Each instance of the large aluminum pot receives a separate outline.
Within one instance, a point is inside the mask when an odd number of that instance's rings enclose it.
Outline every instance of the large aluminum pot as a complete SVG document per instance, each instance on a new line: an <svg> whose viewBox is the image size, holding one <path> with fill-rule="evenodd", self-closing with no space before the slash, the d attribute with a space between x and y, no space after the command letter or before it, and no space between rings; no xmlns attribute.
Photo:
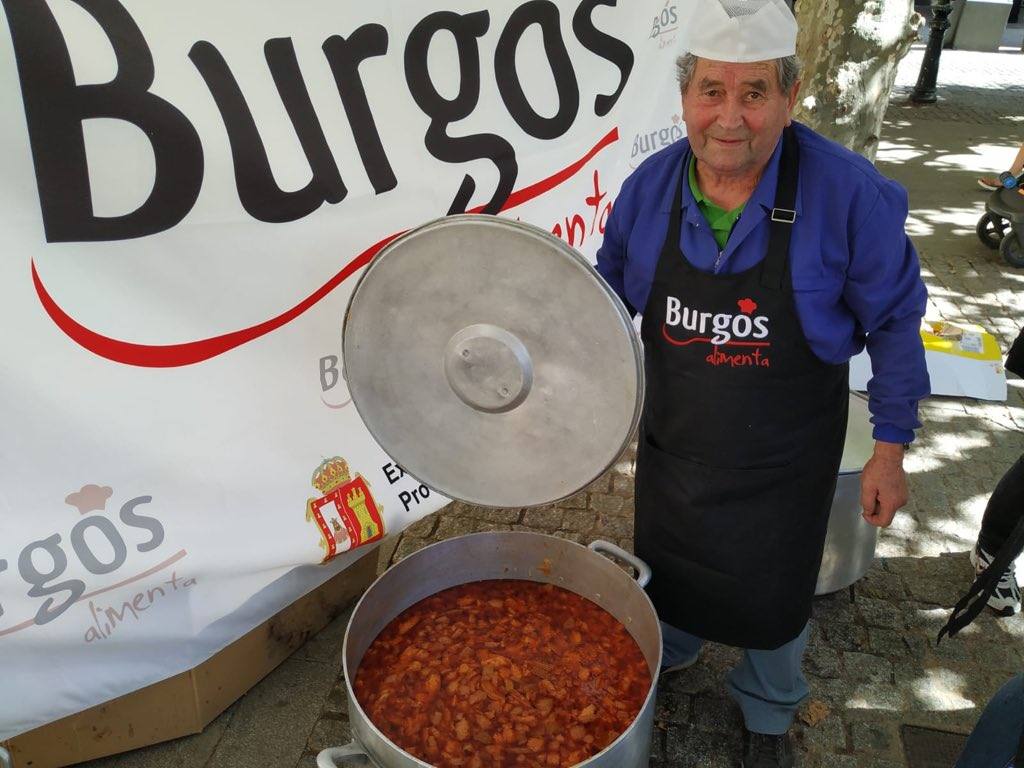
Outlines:
<svg viewBox="0 0 1024 768"><path fill-rule="evenodd" d="M860 498L860 483L863 468L873 452L872 428L866 398L856 393L851 393L850 398L847 435L831 511L822 562L815 591L817 595L828 594L846 588L864 576L873 561L878 538L879 529L863 520Z"/></svg>
<svg viewBox="0 0 1024 768"><path fill-rule="evenodd" d="M345 634L343 655L349 718L354 739L348 746L325 749L317 757L318 768L334 768L339 765L370 765L379 768L430 768L427 764L399 748L374 726L355 698L352 683L364 655L371 643L392 619L418 601L447 588L486 579L518 579L558 585L591 600L620 620L636 641L651 670L652 683L641 710L629 728L603 751L578 765L590 768L639 768L648 766L657 680L661 662L661 630L655 610L642 588L650 578L650 569L640 560L607 542L596 541L587 548L557 537L525 532L492 532L473 534L443 541L416 552L389 569L365 592L354 611ZM629 563L637 572L636 580L597 551L607 553Z"/></svg>

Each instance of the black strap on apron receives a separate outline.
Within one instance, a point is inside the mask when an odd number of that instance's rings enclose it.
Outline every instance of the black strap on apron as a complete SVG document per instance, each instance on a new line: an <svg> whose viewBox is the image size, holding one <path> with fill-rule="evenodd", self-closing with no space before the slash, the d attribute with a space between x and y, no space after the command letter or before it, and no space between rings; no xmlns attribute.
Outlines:
<svg viewBox="0 0 1024 768"><path fill-rule="evenodd" d="M772 290L780 290L788 273L789 253L792 235L792 226L796 220L795 204L799 177L799 146L793 128L787 128L783 135L774 208L769 213L771 221L768 248L761 272L761 282L763 286ZM690 160L688 155L683 159L680 183L676 185L668 227L668 232L678 232L681 224L682 185L687 183L687 166Z"/></svg>
<svg viewBox="0 0 1024 768"><path fill-rule="evenodd" d="M767 288L779 291L787 271L792 229L796 219L795 204L799 172L799 150L792 128L787 128L782 144L775 206L770 213L771 225L768 251L762 274L762 284Z"/></svg>

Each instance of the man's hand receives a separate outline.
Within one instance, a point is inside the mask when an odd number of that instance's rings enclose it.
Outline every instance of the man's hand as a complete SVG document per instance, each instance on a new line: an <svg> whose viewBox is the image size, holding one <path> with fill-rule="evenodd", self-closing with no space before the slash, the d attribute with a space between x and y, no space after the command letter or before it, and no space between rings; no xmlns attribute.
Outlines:
<svg viewBox="0 0 1024 768"><path fill-rule="evenodd" d="M861 483L861 503L865 520L872 525L879 527L889 527L897 510L907 503L908 497L907 481L902 465L904 450L903 445L876 441L873 455L863 469Z"/></svg>

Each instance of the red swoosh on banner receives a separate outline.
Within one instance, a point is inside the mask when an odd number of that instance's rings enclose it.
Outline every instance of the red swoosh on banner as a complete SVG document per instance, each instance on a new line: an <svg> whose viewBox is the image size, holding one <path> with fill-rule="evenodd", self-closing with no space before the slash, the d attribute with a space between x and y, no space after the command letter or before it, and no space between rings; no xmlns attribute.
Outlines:
<svg viewBox="0 0 1024 768"><path fill-rule="evenodd" d="M385 246L402 234L404 230L379 241L356 256L320 288L289 310L254 326L210 338L170 345L151 345L132 343L107 337L85 327L68 315L49 294L38 273L34 260L31 264L32 279L41 304L57 326L76 343L99 356L123 364L155 368L185 366L205 361L274 331L298 317L321 300L355 272L367 264ZM512 193L502 207L503 211L519 206L553 189L574 175L601 151L619 139L618 129L614 128L579 160L543 180ZM480 213L485 206L479 206L467 212Z"/></svg>
<svg viewBox="0 0 1024 768"><path fill-rule="evenodd" d="M697 337L682 341L676 339L669 335L666 324L663 324L663 335L665 339L675 346L687 346L696 342L713 343L710 338ZM771 347L771 342L748 342L732 340L716 346L735 346L758 347Z"/></svg>

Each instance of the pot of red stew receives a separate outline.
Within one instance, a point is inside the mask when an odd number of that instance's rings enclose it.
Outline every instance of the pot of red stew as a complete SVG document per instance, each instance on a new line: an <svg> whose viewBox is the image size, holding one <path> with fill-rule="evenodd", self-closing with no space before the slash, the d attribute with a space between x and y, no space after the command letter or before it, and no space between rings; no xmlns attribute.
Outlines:
<svg viewBox="0 0 1024 768"><path fill-rule="evenodd" d="M323 750L317 758L320 768L349 765L452 768L637 768L648 766L657 677L661 661L661 633L656 613L643 588L651 576L646 564L608 542L594 542L589 548L560 538L527 532L489 532L448 539L412 554L389 569L366 591L354 610L345 635L343 654L349 718L354 739L350 745ZM633 577L612 558L633 567Z"/></svg>

